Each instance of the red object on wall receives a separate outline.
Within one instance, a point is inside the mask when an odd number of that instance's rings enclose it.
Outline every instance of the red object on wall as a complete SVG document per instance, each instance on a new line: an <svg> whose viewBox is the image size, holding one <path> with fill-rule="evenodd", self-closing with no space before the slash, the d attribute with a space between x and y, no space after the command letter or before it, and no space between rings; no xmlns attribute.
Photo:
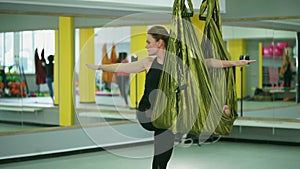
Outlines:
<svg viewBox="0 0 300 169"><path fill-rule="evenodd" d="M38 53L38 51L36 48L35 53L35 67L36 83L37 85L41 84L45 84L46 82L46 72L45 68L43 64L45 63L44 52L44 48L42 51L41 56L42 56L40 60Z"/></svg>
<svg viewBox="0 0 300 169"><path fill-rule="evenodd" d="M288 43L286 42L278 42L276 46L274 46L274 42L271 42L273 43L269 46L265 47L263 47L262 51L262 55L266 57L271 57L278 58L282 57L283 53L283 49L287 47L288 47Z"/></svg>
<svg viewBox="0 0 300 169"><path fill-rule="evenodd" d="M288 42L278 42L277 45L278 48L282 50L283 50L283 49L288 47Z"/></svg>
<svg viewBox="0 0 300 169"><path fill-rule="evenodd" d="M276 47L273 48L273 57L277 58L282 57L283 51L284 50L280 48L276 46Z"/></svg>
<svg viewBox="0 0 300 169"><path fill-rule="evenodd" d="M262 55L266 57L271 57L273 52L274 51L271 51L270 47L263 47L262 54Z"/></svg>

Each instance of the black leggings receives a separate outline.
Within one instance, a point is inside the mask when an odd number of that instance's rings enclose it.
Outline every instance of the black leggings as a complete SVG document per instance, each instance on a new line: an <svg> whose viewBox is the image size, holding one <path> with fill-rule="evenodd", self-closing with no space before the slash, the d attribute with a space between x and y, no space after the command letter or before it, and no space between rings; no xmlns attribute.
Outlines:
<svg viewBox="0 0 300 169"><path fill-rule="evenodd" d="M145 112L137 111L137 117L142 127L150 131L154 131L154 155L152 165L152 169L166 169L169 161L172 155L174 143L175 135L171 132L173 131L163 129L159 129L152 125L151 118L147 117L146 118Z"/></svg>

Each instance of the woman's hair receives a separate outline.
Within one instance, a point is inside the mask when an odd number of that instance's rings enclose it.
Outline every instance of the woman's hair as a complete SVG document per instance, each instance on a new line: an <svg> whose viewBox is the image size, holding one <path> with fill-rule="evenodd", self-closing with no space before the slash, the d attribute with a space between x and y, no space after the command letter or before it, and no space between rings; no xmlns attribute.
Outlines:
<svg viewBox="0 0 300 169"><path fill-rule="evenodd" d="M289 62L290 61L289 52L287 48L284 48L283 51L283 59L287 62Z"/></svg>
<svg viewBox="0 0 300 169"><path fill-rule="evenodd" d="M164 41L164 45L167 49L169 37L169 34L167 30L164 26L154 26L150 28L147 33L148 34L152 35L153 38L157 41L161 39Z"/></svg>
<svg viewBox="0 0 300 169"><path fill-rule="evenodd" d="M48 61L51 62L54 60L54 55L49 55L48 57Z"/></svg>
<svg viewBox="0 0 300 169"><path fill-rule="evenodd" d="M125 59L127 58L127 52L120 52L119 54L118 61L116 62L120 63Z"/></svg>

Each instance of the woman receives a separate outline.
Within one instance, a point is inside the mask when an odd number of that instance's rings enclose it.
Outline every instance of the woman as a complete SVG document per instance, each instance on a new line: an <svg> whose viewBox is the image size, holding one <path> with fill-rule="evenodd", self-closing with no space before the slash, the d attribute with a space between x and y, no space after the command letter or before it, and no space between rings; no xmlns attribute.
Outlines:
<svg viewBox="0 0 300 169"><path fill-rule="evenodd" d="M45 66L46 70L46 81L49 91L49 93L53 103L54 105L54 97L52 84L53 82L53 74L54 62L53 64L54 60L54 55L49 55L47 59L48 59L48 64L47 62Z"/></svg>
<svg viewBox="0 0 300 169"><path fill-rule="evenodd" d="M128 106L129 108L128 99L129 86L130 74L128 73L120 72L116 72L115 74L116 80L117 83L122 97L123 97L127 108ZM122 52L120 53L118 58L117 63L127 63L129 62L127 58L127 54L126 52Z"/></svg>
<svg viewBox="0 0 300 169"><path fill-rule="evenodd" d="M148 30L147 35L146 44L145 48L147 49L149 56L142 59L138 61L129 63L121 63L106 65L94 65L86 64L87 67L94 70L102 70L106 71L117 72L136 73L145 71L147 72L146 76L145 89L144 94L139 104L137 113L137 117L141 125L147 130L154 131L154 155L152 165L152 169L166 169L168 163L170 159L172 154L174 141L175 137L171 130L159 129L153 126L151 122L151 112L156 95L154 91L158 88L159 81L163 66L165 53L167 48L169 35L167 29L162 26L153 26ZM220 68L235 66L242 66L256 61L254 60L223 61L214 59L207 59L206 62L209 67ZM228 106L224 106L224 111L227 115L231 115Z"/></svg>
<svg viewBox="0 0 300 169"><path fill-rule="evenodd" d="M280 71L280 75L279 75L282 79L283 77L284 85L284 89L289 89L291 86L292 76L293 70L291 61L289 55L288 50L285 48L284 47L283 54L282 63Z"/></svg>

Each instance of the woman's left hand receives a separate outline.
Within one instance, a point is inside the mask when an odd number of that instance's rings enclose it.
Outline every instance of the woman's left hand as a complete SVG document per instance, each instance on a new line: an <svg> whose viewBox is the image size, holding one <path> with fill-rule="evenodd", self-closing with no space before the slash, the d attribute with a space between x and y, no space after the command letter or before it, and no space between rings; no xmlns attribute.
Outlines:
<svg viewBox="0 0 300 169"><path fill-rule="evenodd" d="M249 64L252 63L256 62L256 60L238 60L237 62L236 60L236 65L234 66L244 66Z"/></svg>

